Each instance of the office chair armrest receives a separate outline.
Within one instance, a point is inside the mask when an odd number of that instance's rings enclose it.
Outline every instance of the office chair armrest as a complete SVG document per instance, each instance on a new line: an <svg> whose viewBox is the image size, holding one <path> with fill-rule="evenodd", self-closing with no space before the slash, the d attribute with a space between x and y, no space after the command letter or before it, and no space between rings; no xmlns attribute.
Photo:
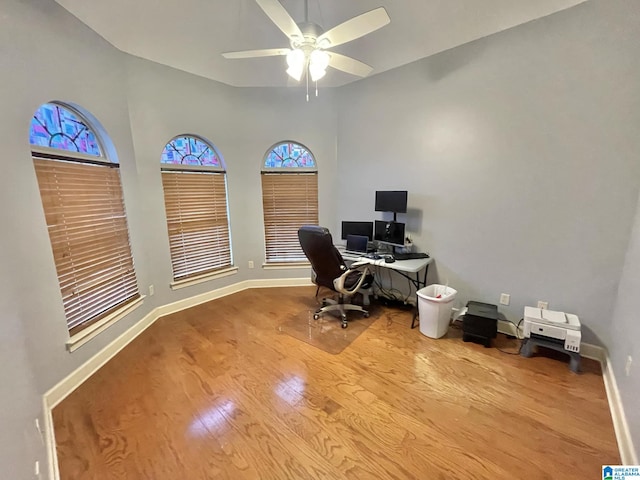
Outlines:
<svg viewBox="0 0 640 480"><path fill-rule="evenodd" d="M366 262L358 268L351 268L344 273L333 281L334 286L335 290L346 295L351 296L358 292L364 282L366 278L369 274L369 269L367 266ZM358 281L354 287L350 290L346 289L344 285L347 277L354 271L360 271L361 275Z"/></svg>

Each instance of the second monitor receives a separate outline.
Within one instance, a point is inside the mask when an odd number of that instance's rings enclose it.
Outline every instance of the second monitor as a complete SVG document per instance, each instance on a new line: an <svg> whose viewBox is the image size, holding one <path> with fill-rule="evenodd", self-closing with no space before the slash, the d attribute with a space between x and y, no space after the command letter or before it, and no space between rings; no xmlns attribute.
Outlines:
<svg viewBox="0 0 640 480"><path fill-rule="evenodd" d="M375 223L374 240L397 247L404 247L405 243L405 223L382 221L376 220Z"/></svg>
<svg viewBox="0 0 640 480"><path fill-rule="evenodd" d="M342 224L341 239L346 240L348 235L353 235L368 236L369 241L373 240L373 231L374 227L373 222L367 221L343 221Z"/></svg>
<svg viewBox="0 0 640 480"><path fill-rule="evenodd" d="M375 191L375 211L382 212L405 213L407 212L407 207L408 191Z"/></svg>

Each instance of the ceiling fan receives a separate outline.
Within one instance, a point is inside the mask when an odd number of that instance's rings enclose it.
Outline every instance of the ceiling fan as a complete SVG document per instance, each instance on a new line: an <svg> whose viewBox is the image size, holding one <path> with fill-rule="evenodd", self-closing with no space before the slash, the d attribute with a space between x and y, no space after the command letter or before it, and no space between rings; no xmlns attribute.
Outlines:
<svg viewBox="0 0 640 480"><path fill-rule="evenodd" d="M308 70L308 78L316 82L326 74L326 68L330 66L336 69L356 76L365 77L374 69L370 66L353 58L334 52L327 52L331 48L349 42L372 32L390 23L390 19L385 9L380 7L350 19L325 32L317 25L308 21L308 0L305 0L305 21L298 25L278 0L256 0L257 3L273 22L290 39L290 48L278 48L229 52L221 54L228 59L239 59L274 56L286 56L288 68L287 73L298 82Z"/></svg>

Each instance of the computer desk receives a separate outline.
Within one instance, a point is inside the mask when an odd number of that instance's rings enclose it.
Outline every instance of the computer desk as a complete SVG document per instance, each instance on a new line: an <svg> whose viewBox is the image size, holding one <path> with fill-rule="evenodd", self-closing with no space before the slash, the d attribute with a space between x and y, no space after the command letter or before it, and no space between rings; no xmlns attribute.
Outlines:
<svg viewBox="0 0 640 480"><path fill-rule="evenodd" d="M344 260L351 262L365 262L371 265L387 268L396 272L410 281L417 291L426 286L428 267L433 260L431 257L427 258L404 260L396 260L390 263L385 262L384 258L378 259L373 259L363 256L359 256L344 252L344 247L336 246ZM416 309L413 316L411 328L415 328L415 321L417 317L417 302ZM424 270L422 278L420 278L420 272Z"/></svg>

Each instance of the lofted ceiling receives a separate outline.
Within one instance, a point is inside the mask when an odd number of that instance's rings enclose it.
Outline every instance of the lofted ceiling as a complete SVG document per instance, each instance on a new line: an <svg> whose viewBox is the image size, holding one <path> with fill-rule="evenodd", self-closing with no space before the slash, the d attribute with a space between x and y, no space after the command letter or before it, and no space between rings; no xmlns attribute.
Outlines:
<svg viewBox="0 0 640 480"><path fill-rule="evenodd" d="M254 0L55 0L63 7L117 48L133 55L234 86L253 87L291 86L295 82L287 76L284 56L234 60L222 58L222 52L268 48L289 48L289 40L271 21ZM335 48L336 52L353 57L372 66L374 75L463 44L579 4L587 0L308 0L309 20L327 30L355 16L381 6L385 8L391 20L390 24L368 35ZM360 78L330 68L326 76L321 81L322 86L342 86ZM304 0L279 0L297 23L304 20Z"/></svg>

